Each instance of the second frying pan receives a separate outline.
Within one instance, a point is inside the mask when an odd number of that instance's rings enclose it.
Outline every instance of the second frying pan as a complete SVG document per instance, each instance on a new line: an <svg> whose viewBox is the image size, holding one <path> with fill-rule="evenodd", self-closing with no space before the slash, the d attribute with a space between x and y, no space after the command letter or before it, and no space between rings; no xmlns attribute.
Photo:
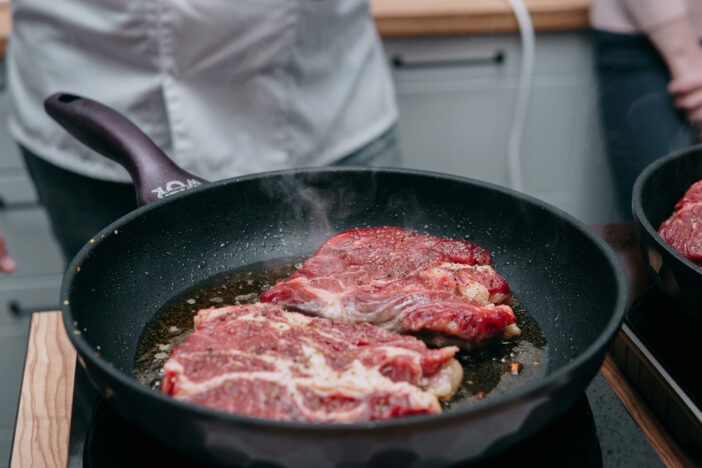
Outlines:
<svg viewBox="0 0 702 468"><path fill-rule="evenodd" d="M702 325L702 267L695 264L673 249L657 232L661 224L672 215L675 205L691 185L702 178L702 144L672 153L651 163L638 177L633 189L632 207L634 216L637 223L639 240L644 260L650 268L660 288L675 300L681 306L681 310L698 323Z"/></svg>

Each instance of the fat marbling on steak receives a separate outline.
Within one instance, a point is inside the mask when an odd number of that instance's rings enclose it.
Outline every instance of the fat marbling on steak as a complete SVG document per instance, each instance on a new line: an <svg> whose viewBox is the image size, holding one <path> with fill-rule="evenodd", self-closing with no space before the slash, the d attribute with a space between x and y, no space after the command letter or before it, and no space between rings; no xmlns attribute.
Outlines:
<svg viewBox="0 0 702 468"><path fill-rule="evenodd" d="M453 356L458 350L455 346L429 350L424 343L412 337L394 334L384 329L366 324L344 324L283 310L275 305L257 304L200 310L195 319L196 330L184 341L173 349L170 358L164 366L165 375L162 382L162 391L178 399L237 414L281 420L316 422L355 422L385 419L415 414L441 412L439 400L450 397L456 389L463 376L462 368Z"/></svg>
<svg viewBox="0 0 702 468"><path fill-rule="evenodd" d="M436 345L455 344L468 349L484 346L498 338L508 339L520 333L511 306L511 292L507 282L493 270L490 253L467 241L442 238L418 234L398 227L381 227L349 230L335 236L322 245L288 280L280 282L261 295L261 301L280 305L284 308L324 317L338 322L374 324L395 332L416 334Z"/></svg>

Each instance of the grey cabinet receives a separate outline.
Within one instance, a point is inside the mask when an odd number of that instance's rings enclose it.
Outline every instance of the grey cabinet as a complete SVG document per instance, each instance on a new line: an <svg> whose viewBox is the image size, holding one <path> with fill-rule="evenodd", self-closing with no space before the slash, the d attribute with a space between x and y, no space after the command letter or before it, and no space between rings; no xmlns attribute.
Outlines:
<svg viewBox="0 0 702 468"><path fill-rule="evenodd" d="M37 201L37 196L32 183L22 163L18 148L7 132L6 126L9 103L5 92L0 94L0 230L3 234L8 249L17 262L17 270L11 275L0 275L0 327L8 322L10 304L15 304L14 310L31 310L40 307L58 307L58 290L64 266L60 251L51 234L47 215Z"/></svg>
<svg viewBox="0 0 702 468"><path fill-rule="evenodd" d="M6 92L0 92L0 230L4 235L9 251L18 264L17 270L11 275L0 275L0 373L3 377L0 383L0 460L8 458L18 401L20 385L29 328L29 313L34 310L58 307L60 283L64 266L60 251L51 234L48 220L45 212L37 203L36 193L22 162L18 148L7 132L8 101Z"/></svg>
<svg viewBox="0 0 702 468"><path fill-rule="evenodd" d="M400 114L398 133L406 167L451 173L509 186L508 137L513 116L521 66L521 43L518 35L487 35L463 37L434 37L386 40L384 44L396 85ZM598 118L597 85L592 67L591 46L587 33L537 34L535 61L528 111L521 146L522 175L525 192L558 206L588 224L617 220L618 216L610 173L603 151Z"/></svg>
<svg viewBox="0 0 702 468"><path fill-rule="evenodd" d="M0 198L4 202L0 209L0 229L3 233L8 249L17 262L17 270L11 275L7 277L0 277L0 288L3 288L3 280L11 278L40 276L50 274L60 274L63 270L63 259L55 242L51 235L47 215L40 205L32 198L19 198L14 195L31 186L31 181L25 176L6 178L0 177ZM5 192L9 188L15 192Z"/></svg>

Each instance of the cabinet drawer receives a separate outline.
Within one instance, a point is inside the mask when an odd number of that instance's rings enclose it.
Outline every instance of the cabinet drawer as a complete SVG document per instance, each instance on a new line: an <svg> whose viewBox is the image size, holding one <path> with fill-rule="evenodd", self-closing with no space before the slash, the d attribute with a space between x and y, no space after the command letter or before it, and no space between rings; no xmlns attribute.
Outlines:
<svg viewBox="0 0 702 468"><path fill-rule="evenodd" d="M462 82L466 80L485 79L516 78L519 74L520 46L518 37L504 36L496 37L494 41L486 41L484 37L449 37L389 40L384 42L386 56L390 64L395 82L400 86L413 83L423 83L427 85L448 82Z"/></svg>
<svg viewBox="0 0 702 468"><path fill-rule="evenodd" d="M32 312L59 309L59 295L62 275L53 275L29 277L17 277L11 276L0 277L0 327L18 326L29 322L29 316Z"/></svg>
<svg viewBox="0 0 702 468"><path fill-rule="evenodd" d="M35 208L37 203L38 198L32 181L23 169L17 169L13 170L0 171L0 212L30 208Z"/></svg>
<svg viewBox="0 0 702 468"><path fill-rule="evenodd" d="M0 276L0 288L6 278L40 275L57 274L62 274L64 270L64 262L58 246L52 236L48 219L44 210L40 208L33 209L11 210L0 211L0 230L3 234L8 250L17 263L17 269L10 277Z"/></svg>
<svg viewBox="0 0 702 468"><path fill-rule="evenodd" d="M519 35L487 35L390 39L384 41L385 51L397 83L418 82L455 81L483 79L518 78L521 72L522 46ZM540 34L536 35L534 66L534 78L563 75L591 74L590 45L586 34L569 33L565 34Z"/></svg>

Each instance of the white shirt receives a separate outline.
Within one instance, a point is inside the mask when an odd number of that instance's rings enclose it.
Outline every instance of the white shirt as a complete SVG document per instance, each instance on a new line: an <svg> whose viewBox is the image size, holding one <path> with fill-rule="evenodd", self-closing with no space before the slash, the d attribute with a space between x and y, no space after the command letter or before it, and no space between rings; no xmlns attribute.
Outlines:
<svg viewBox="0 0 702 468"><path fill-rule="evenodd" d="M43 112L43 100L53 92L63 91L95 99L124 113L183 168L204 178L214 180L243 174L284 168L328 164L363 146L389 129L398 117L390 74L366 0L60 0L12 0L13 28L8 50L8 79L12 104L10 131L19 143L58 166L92 177L120 181L129 180L125 170L77 142Z"/></svg>

